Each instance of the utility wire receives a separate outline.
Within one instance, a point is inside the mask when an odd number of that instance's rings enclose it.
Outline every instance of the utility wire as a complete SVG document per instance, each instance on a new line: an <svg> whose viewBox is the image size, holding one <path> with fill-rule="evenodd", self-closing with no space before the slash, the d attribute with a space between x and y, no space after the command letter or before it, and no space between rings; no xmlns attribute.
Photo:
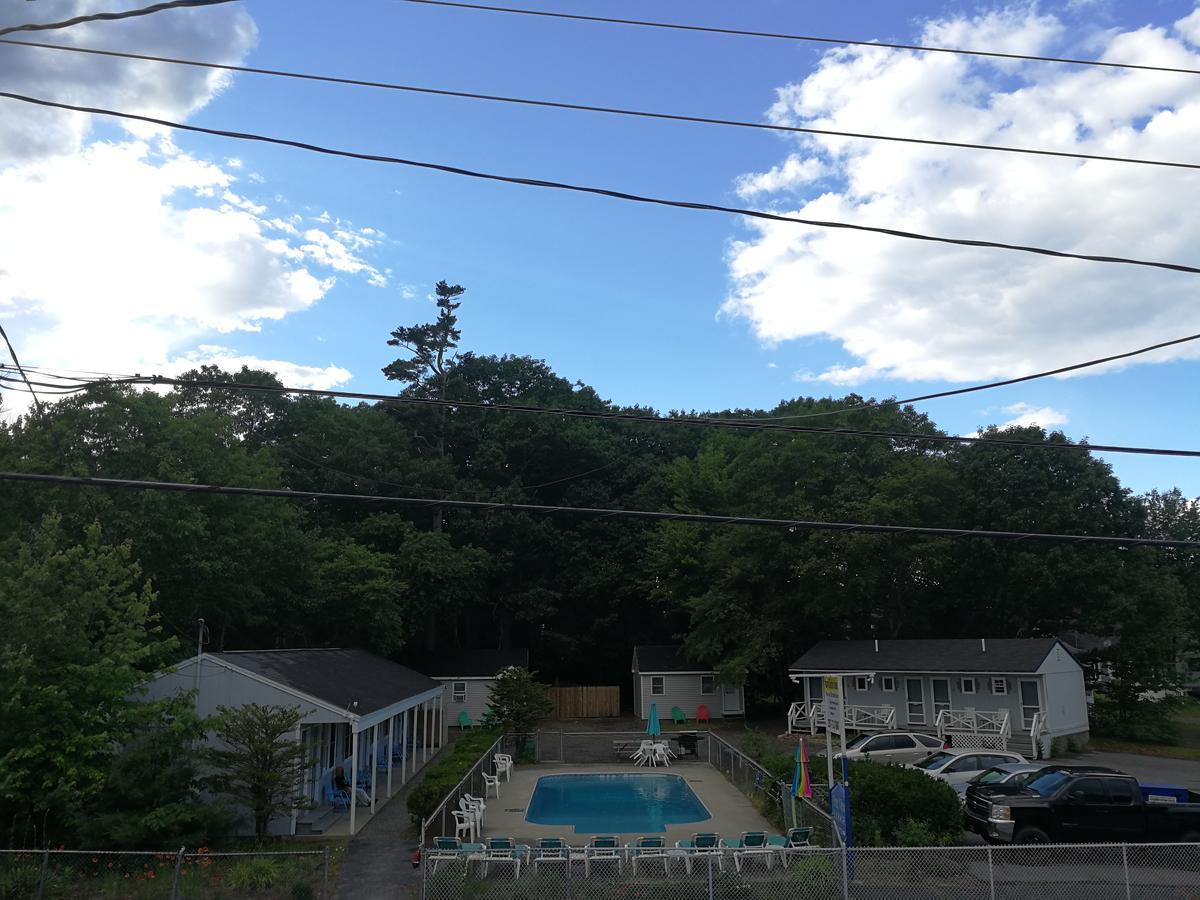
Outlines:
<svg viewBox="0 0 1200 900"><path fill-rule="evenodd" d="M174 482L70 476L6 471L0 471L0 480L85 487L175 492L202 495L227 495L424 507L436 506L474 510L546 514L570 514L591 517L611 517L650 521L676 521L710 525L742 525L781 528L797 531L831 531L840 532L1045 541L1049 542L1119 546L1148 546L1200 550L1200 541L1115 536L1083 535L834 522L740 516L725 516L688 513L497 502L384 496Z"/></svg>
<svg viewBox="0 0 1200 900"><path fill-rule="evenodd" d="M148 7L118 12L104 12L77 16L67 20L48 23L32 23L0 28L0 36L12 33L62 29L93 21L110 21L145 16L172 9L211 6L231 2L235 0L170 0L170 2L161 2Z"/></svg>
<svg viewBox="0 0 1200 900"><path fill-rule="evenodd" d="M778 424L760 418L734 419L711 417L661 417L641 414L461 400L445 400L330 389L303 388L208 380L179 379L166 376L137 376L120 381L80 382L81 387L112 385L168 385L176 387L227 390L365 400L406 405L548 415L563 418L575 418L659 425L757 430L791 434L807 434L913 442L995 445L1017 450L1041 449L1200 458L1200 450L1178 449L1085 443L1051 442L928 433L913 433L858 429L818 428L809 426Z"/></svg>
<svg viewBox="0 0 1200 900"><path fill-rule="evenodd" d="M981 248L1011 250L1056 258L1131 265L1200 275L1200 267L1125 257L1085 254L1020 244L932 235L879 226L795 217L762 211L701 202L666 199L611 189L548 180L502 175L431 162L330 148L310 143L258 134L202 127L143 115L52 101L9 92L0 92L0 97L47 107L144 122L183 131L290 147L332 156L399 165L495 182L568 191L657 206L723 213L765 220L800 224L818 228L850 230L934 243Z"/></svg>
<svg viewBox="0 0 1200 900"><path fill-rule="evenodd" d="M956 48L941 47L796 34L755 31L678 23L629 19L566 13L562 12L438 0L401 0L401 2L478 11L508 13L539 17L705 33L817 43L905 50L927 53L940 53L1017 60L1184 74L1200 74L1199 69L1116 62Z"/></svg>
<svg viewBox="0 0 1200 900"><path fill-rule="evenodd" d="M7 334L2 325L0 325L0 336L2 336L13 362L21 376L27 389L32 398L39 417L43 412L40 400L23 368L22 368L14 348Z"/></svg>
<svg viewBox="0 0 1200 900"><path fill-rule="evenodd" d="M580 111L650 119L771 131L952 148L1003 152L1090 161L1098 161L1200 170L1200 163L1136 158L1012 146L975 143L784 125L692 115L660 112L480 93L298 72L201 61L121 51L18 40L0 39L5 44L179 65L336 84L563 110Z"/></svg>
<svg viewBox="0 0 1200 900"><path fill-rule="evenodd" d="M774 420L803 419L828 416L863 409L885 408L981 391L1011 385L1079 370L1148 353L1160 349L1194 341L1200 339L1200 333L1162 342L1138 349L1019 377L916 396L909 398L865 403L843 408L804 414L765 417Z"/></svg>

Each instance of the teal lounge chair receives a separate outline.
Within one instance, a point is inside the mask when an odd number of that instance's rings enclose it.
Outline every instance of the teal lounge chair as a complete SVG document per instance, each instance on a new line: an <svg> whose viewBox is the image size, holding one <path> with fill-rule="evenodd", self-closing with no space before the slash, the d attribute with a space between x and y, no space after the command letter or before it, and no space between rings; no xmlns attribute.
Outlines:
<svg viewBox="0 0 1200 900"><path fill-rule="evenodd" d="M496 865L511 866L514 878L519 878L522 860L527 856L530 848L526 845L519 845L511 838L492 837L488 839L482 849L470 854L467 858L468 867L471 862L479 862L482 866L482 876L486 877L491 866Z"/></svg>
<svg viewBox="0 0 1200 900"><path fill-rule="evenodd" d="M703 856L715 856L719 869L723 871L724 860L720 836L716 833L709 832L707 833L694 833L691 839L681 840L675 844L678 849L688 851L684 857L686 871L691 874L694 860Z"/></svg>
<svg viewBox="0 0 1200 900"><path fill-rule="evenodd" d="M810 847L810 838L813 831L812 827L796 827L789 829L786 836L777 836L773 835L768 837L768 845L774 850L782 855L784 864L788 864L792 856L801 854Z"/></svg>
<svg viewBox="0 0 1200 900"><path fill-rule="evenodd" d="M546 864L554 866L561 864L564 875L568 874L570 862L570 849L563 838L555 837L539 838L531 851L531 860L534 871L538 872L541 865Z"/></svg>
<svg viewBox="0 0 1200 900"><path fill-rule="evenodd" d="M770 869L773 865L776 848L771 845L768 833L760 831L744 832L738 839L724 839L721 843L723 848L731 850L737 872L741 872L743 861L756 857L762 859Z"/></svg>
<svg viewBox="0 0 1200 900"><path fill-rule="evenodd" d="M442 836L435 838L433 847L425 853L425 859L431 874L436 873L438 863L451 861L456 864L461 863L465 866L468 855L483 850L483 844L468 843L464 844L459 838Z"/></svg>
<svg viewBox="0 0 1200 900"><path fill-rule="evenodd" d="M584 852L585 876L591 878L591 867L593 863L616 863L618 875L623 874L623 849L620 844L618 837L610 835L596 835L585 845Z"/></svg>
<svg viewBox="0 0 1200 900"><path fill-rule="evenodd" d="M460 710L458 717L458 724L460 728L460 731L474 726L468 714L465 710Z"/></svg>
<svg viewBox="0 0 1200 900"><path fill-rule="evenodd" d="M627 844L625 849L631 863L632 874L635 878L638 873L638 861L652 861L662 860L664 867L664 874L669 875L669 860L665 838L657 836L639 838Z"/></svg>

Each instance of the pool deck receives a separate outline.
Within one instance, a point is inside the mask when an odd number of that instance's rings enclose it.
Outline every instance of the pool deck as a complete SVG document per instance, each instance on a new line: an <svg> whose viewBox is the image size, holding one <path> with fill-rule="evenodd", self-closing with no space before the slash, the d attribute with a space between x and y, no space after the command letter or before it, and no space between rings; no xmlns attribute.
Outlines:
<svg viewBox="0 0 1200 900"><path fill-rule="evenodd" d="M648 773L674 774L683 777L710 813L711 818L705 821L667 826L665 832L650 833L665 836L669 845L700 831L716 831L724 837L736 837L746 831L775 831L768 821L760 815L747 798L716 769L706 763L675 762L668 768L649 769L619 764L535 764L514 766L510 782L501 781L500 798L488 798L483 831L485 837L514 837L518 842L531 843L542 837L562 837L571 845L583 845L594 832L576 832L572 826L531 824L524 819L538 778L545 775L614 773L619 774ZM640 837L641 832L620 834L623 842Z"/></svg>

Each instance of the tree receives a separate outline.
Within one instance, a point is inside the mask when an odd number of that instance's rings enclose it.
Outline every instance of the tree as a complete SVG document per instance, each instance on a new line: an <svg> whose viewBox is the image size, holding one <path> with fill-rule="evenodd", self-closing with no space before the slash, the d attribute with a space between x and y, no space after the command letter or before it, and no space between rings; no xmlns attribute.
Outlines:
<svg viewBox="0 0 1200 900"><path fill-rule="evenodd" d="M387 343L391 346L403 347L413 354L409 359L396 359L382 370L388 379L408 384L408 392L416 396L432 396L442 401L447 400L447 377L452 353L457 347L462 332L458 329L456 311L462 304L454 300L466 292L462 285L451 285L442 279L435 287L438 315L435 323L396 327ZM446 452L446 429L447 409L442 405L437 411L434 447L438 458L444 457ZM443 518L442 508L437 506L434 514L433 531L441 531Z"/></svg>
<svg viewBox="0 0 1200 900"><path fill-rule="evenodd" d="M90 525L79 539L68 534L60 517L49 514L27 538L11 539L0 546L0 689L0 810L12 830L33 826L47 840L57 828L60 838L76 812L103 788L115 749L130 739L148 712L135 696L147 673L179 650L175 640L162 638L152 611L156 599L127 545L105 545L99 525Z"/></svg>
<svg viewBox="0 0 1200 900"><path fill-rule="evenodd" d="M511 666L501 671L494 681L489 700L490 706L483 723L489 727L498 727L508 732L525 733L532 731L540 719L549 715L554 707L546 695L546 686L535 681L531 672L527 668Z"/></svg>
<svg viewBox="0 0 1200 900"><path fill-rule="evenodd" d="M230 797L250 810L254 820L256 837L263 838L272 819L307 805L307 799L299 792L307 762L302 745L294 740L295 731L304 717L299 708L252 704L234 708L218 707L216 735L221 744L206 750L205 757L215 772L206 779L211 790Z"/></svg>

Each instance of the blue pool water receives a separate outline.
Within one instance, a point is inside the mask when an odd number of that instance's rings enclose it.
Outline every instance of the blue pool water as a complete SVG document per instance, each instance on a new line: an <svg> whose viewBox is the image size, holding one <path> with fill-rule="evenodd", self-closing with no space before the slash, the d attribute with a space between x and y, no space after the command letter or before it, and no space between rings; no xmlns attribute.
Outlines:
<svg viewBox="0 0 1200 900"><path fill-rule="evenodd" d="M586 774L550 775L539 778L526 813L526 820L532 824L572 826L576 834L619 833L647 833L664 832L667 825L706 821L712 817L683 778L672 774Z"/></svg>

